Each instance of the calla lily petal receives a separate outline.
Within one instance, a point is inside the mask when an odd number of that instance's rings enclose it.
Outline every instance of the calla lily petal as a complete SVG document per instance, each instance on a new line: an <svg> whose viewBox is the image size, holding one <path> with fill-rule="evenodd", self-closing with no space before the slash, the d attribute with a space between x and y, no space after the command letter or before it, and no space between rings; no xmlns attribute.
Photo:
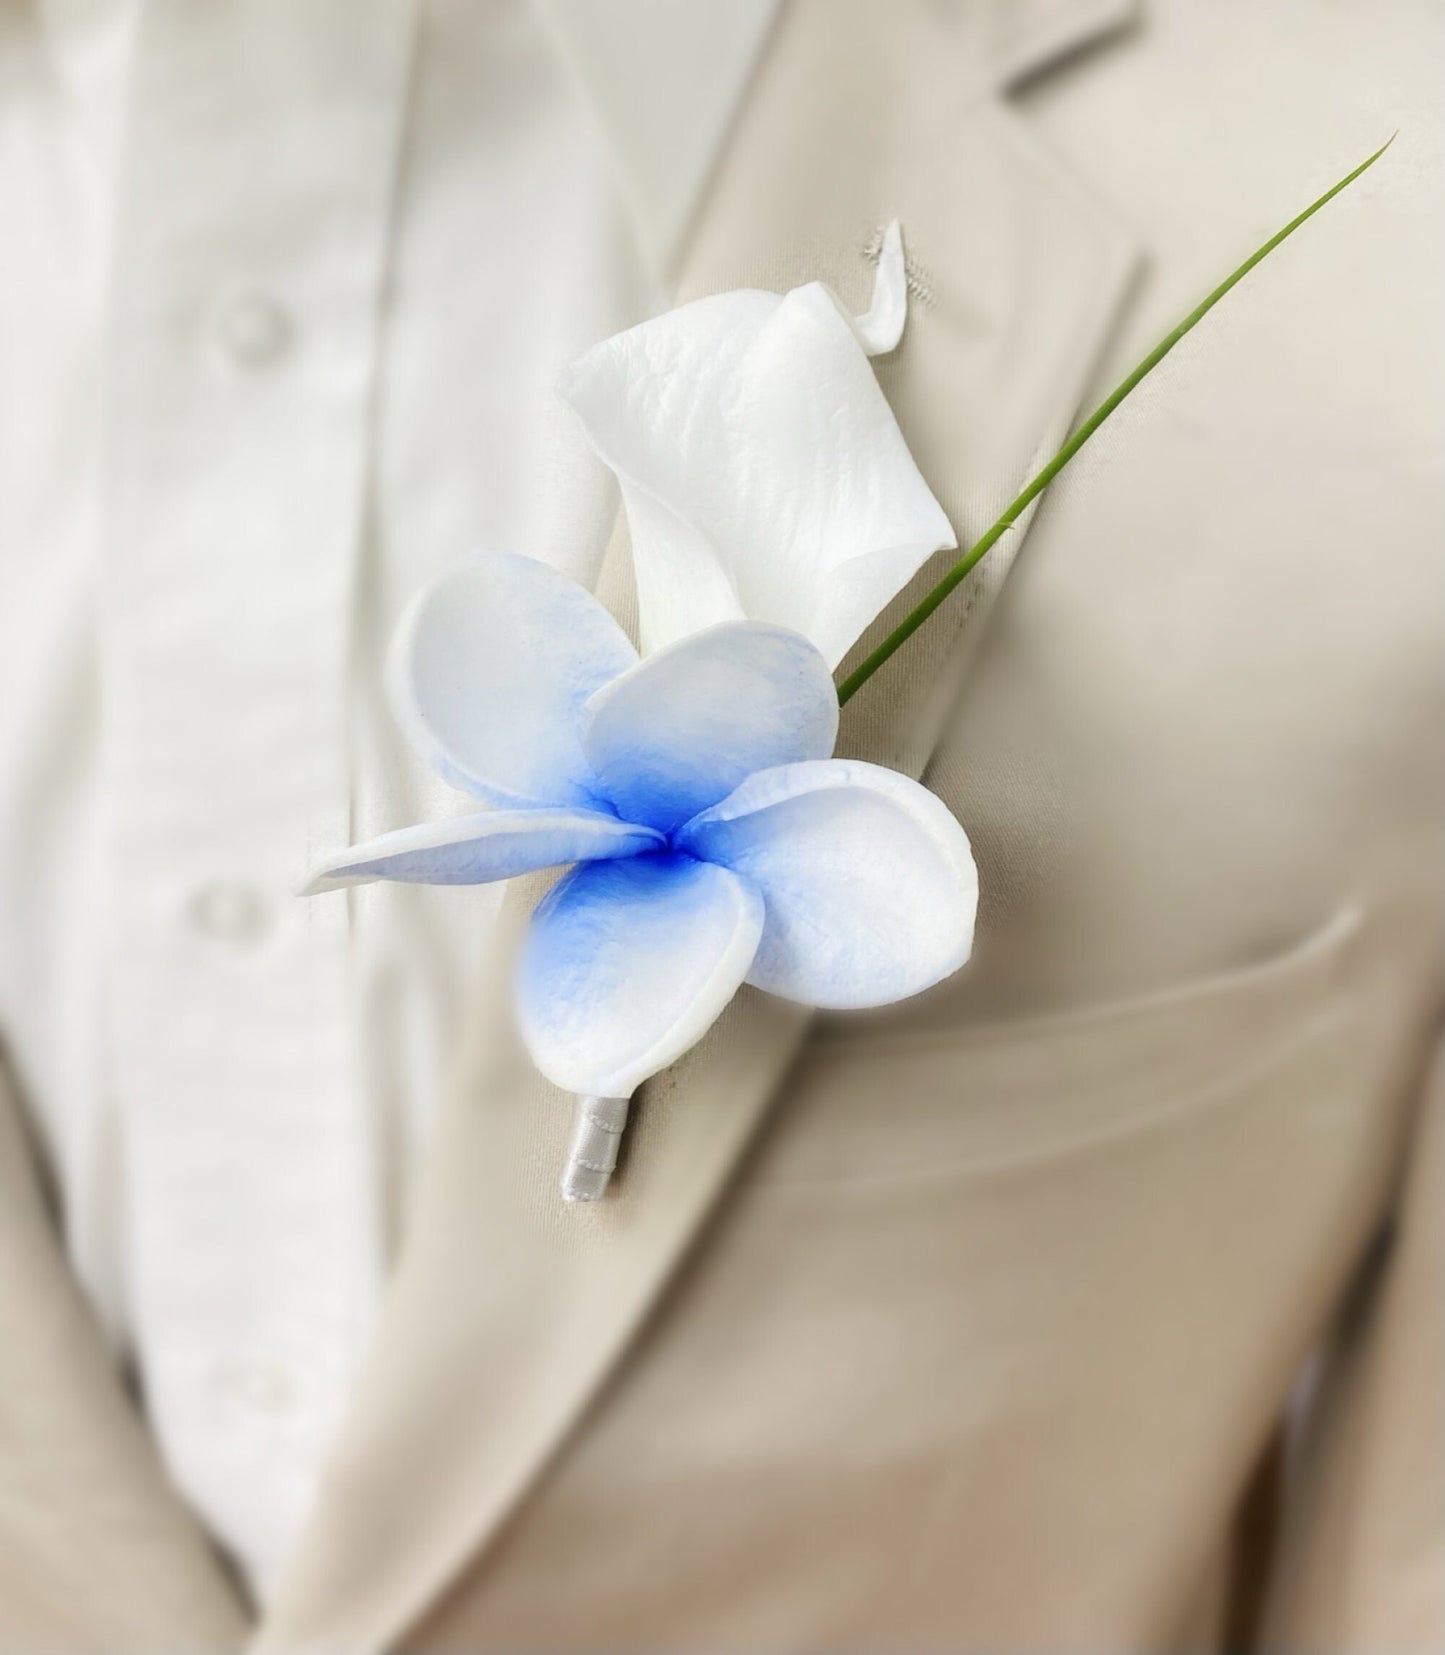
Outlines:
<svg viewBox="0 0 1445 1655"><path fill-rule="evenodd" d="M670 853L582 867L567 875L537 907L523 952L518 982L518 1015L523 1036L539 1070L557 1085L580 1094L622 1098L697 1043L729 1001L748 972L763 928L763 902L754 886L731 871Z"/></svg>
<svg viewBox="0 0 1445 1655"><path fill-rule="evenodd" d="M674 839L679 849L731 868L762 890L768 918L748 980L778 996L825 1008L852 1009L893 1002L927 988L964 964L971 950L977 899L977 876L966 834L942 803L920 785L892 771L857 761L834 760L786 766L752 775L728 798L687 824Z"/></svg>
<svg viewBox="0 0 1445 1655"><path fill-rule="evenodd" d="M379 879L443 885L481 884L507 879L523 873L578 862L630 856L662 847L662 837L648 827L621 822L611 815L581 809L563 808L488 812L396 830L342 852L319 864L300 894L305 895Z"/></svg>
<svg viewBox="0 0 1445 1655"><path fill-rule="evenodd" d="M612 617L582 586L536 560L511 554L479 553L451 568L421 592L403 618L389 660L388 685L395 714L421 756L450 784L500 806L576 805L590 808L600 802L581 745L581 706L596 689L637 662L636 651Z"/></svg>
<svg viewBox="0 0 1445 1655"><path fill-rule="evenodd" d="M936 548L956 545L953 529L919 473L880 388L857 330L877 349L894 340L899 319L895 259L888 257L877 311L858 322L845 316L830 291L816 282L781 296L747 289L698 300L601 343L575 363L560 386L600 456L618 473L629 519L645 654L738 613L800 631L818 646L830 668Z"/></svg>
<svg viewBox="0 0 1445 1655"><path fill-rule="evenodd" d="M660 651L592 694L584 713L584 750L608 798L622 815L668 831L725 797L754 771L832 754L839 712L835 686L821 654L800 634L762 623L740 622L718 625Z"/></svg>
<svg viewBox="0 0 1445 1655"><path fill-rule="evenodd" d="M866 354L872 356L890 353L900 342L906 319L907 293L907 272L899 223L895 219L886 228L879 242L877 275L870 310L856 317L843 312Z"/></svg>

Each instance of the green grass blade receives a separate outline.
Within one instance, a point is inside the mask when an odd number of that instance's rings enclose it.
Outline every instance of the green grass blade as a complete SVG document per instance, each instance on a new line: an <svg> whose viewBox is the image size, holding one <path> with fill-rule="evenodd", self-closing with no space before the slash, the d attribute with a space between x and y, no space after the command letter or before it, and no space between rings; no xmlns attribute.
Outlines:
<svg viewBox="0 0 1445 1655"><path fill-rule="evenodd" d="M1368 170L1387 151L1394 137L1318 198L1255 251L1172 329L1084 420L1054 456L1039 470L987 531L882 642L838 685L839 704L843 704L926 622L970 572L1135 389L1232 288L1325 205Z"/></svg>

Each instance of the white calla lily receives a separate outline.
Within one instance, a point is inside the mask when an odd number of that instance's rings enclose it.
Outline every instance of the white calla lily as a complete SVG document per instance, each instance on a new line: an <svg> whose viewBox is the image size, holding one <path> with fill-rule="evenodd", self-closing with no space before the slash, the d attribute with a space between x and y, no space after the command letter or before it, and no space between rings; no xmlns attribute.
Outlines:
<svg viewBox="0 0 1445 1655"><path fill-rule="evenodd" d="M832 669L864 629L934 551L957 544L952 528L915 464L867 358L898 343L907 303L901 238L895 224L882 241L874 304L862 318L849 317L828 287L812 282L783 295L744 289L695 301L601 343L574 364L560 386L599 455L617 474L630 525L644 655L721 621L744 618L776 623L810 638Z"/></svg>

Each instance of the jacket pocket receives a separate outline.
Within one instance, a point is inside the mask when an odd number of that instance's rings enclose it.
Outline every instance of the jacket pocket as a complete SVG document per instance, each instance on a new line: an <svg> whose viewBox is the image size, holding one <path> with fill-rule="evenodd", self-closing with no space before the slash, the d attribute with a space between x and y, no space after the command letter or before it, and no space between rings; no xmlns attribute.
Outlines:
<svg viewBox="0 0 1445 1655"><path fill-rule="evenodd" d="M977 1648L1160 1648L1180 1620L1265 1433L1378 1213L1391 1159L1392 943L1369 910L1339 914L1295 947L1260 965L1079 1015L952 1032L818 1040L785 1084L752 1159L633 1374L606 1484L612 1494L656 1468L635 1513L608 1509L624 1530L658 1520L654 1501L673 1495L665 1524L689 1558L719 1559L719 1590L807 1592L830 1609L833 1646L955 1648L961 1623Z"/></svg>
<svg viewBox="0 0 1445 1655"><path fill-rule="evenodd" d="M1152 1128L1230 1097L1339 1022L1349 1002L1365 923L1359 908L1341 909L1299 943L1262 963L1180 985L1159 993L1066 1014L940 1031L829 1033L810 1044L795 1070L755 1173L768 1186L867 1186L902 1180L939 1180L1032 1157L1061 1155L1110 1138Z"/></svg>

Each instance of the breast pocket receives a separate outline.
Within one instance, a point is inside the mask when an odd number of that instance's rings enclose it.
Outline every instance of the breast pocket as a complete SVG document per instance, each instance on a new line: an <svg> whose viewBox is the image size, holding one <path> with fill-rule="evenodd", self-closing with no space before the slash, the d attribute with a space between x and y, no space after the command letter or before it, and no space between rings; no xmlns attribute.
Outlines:
<svg viewBox="0 0 1445 1655"><path fill-rule="evenodd" d="M795 1072L756 1171L761 1186L865 1195L895 1182L934 1182L1001 1175L1011 1166L1103 1150L1111 1142L1188 1128L1190 1114L1247 1108L1249 1097L1308 1088L1305 1076L1340 1036L1360 958L1364 918L1353 908L1336 913L1297 945L1267 961L1134 1000L1054 1017L953 1030L918 1030L886 1035L842 1029L814 1041Z"/></svg>
<svg viewBox="0 0 1445 1655"><path fill-rule="evenodd" d="M784 1087L764 1137L587 1445L585 1464L618 1532L687 1560L688 1605L728 1626L784 1626L805 1607L811 1648L1161 1648L1185 1607L1300 1357L1338 1287L1386 1163L1377 1113L1382 1071L1366 926L1344 913L1285 955L1249 970L1080 1017L955 1034L819 1041Z"/></svg>
<svg viewBox="0 0 1445 1655"><path fill-rule="evenodd" d="M1268 962L1142 1000L1073 1016L951 1034L836 1037L813 1046L793 1078L732 1216L714 1284L740 1338L731 1407L744 1395L771 1464L791 1467L810 1521L826 1529L846 1514L858 1604L881 1636L909 1626L915 1643L947 1645L950 1615L966 1602L970 1627L1039 1647L1115 1646L1121 1627L1154 1648L1183 1604L1304 1353L1339 1291L1385 1180L1390 1138L1380 1117L1386 1074L1365 920L1351 910Z"/></svg>

